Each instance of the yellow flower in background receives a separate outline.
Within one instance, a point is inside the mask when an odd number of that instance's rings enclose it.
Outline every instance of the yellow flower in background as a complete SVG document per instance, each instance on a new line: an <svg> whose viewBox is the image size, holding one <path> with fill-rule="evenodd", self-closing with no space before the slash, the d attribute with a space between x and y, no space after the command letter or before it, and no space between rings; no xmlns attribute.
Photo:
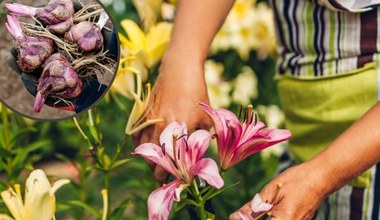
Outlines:
<svg viewBox="0 0 380 220"><path fill-rule="evenodd" d="M139 75L141 81L146 82L149 77L149 72L161 59L167 48L170 38L172 28L172 24L165 22L158 23L158 24L151 27L147 34L132 20L126 19L121 22L121 24L127 34L127 37L119 33L121 45L121 57L118 71L110 91L118 93L130 99L134 99L132 93L136 90L135 79L136 75Z"/></svg>
<svg viewBox="0 0 380 220"><path fill-rule="evenodd" d="M160 13L163 0L132 0L132 2L136 9L145 30L148 30L157 23Z"/></svg>
<svg viewBox="0 0 380 220"><path fill-rule="evenodd" d="M15 220L52 220L56 209L56 205L55 192L61 187L71 181L63 179L56 181L52 187L45 174L42 170L37 169L37 170L32 171L26 181L25 190L25 202L23 203L21 192L21 188L19 184L15 184L14 188L9 188L8 190L1 192L1 196L5 204L9 210L11 214ZM10 216L0 215L0 219L12 219Z"/></svg>
<svg viewBox="0 0 380 220"><path fill-rule="evenodd" d="M172 29L172 24L167 22L162 22L158 23L150 28L150 29L146 34L134 21L127 19L121 21L121 25L127 34L128 38L120 34L121 47L127 50L130 54L134 56L139 60L149 69L153 67L159 62L163 55L166 50L169 43Z"/></svg>
<svg viewBox="0 0 380 220"><path fill-rule="evenodd" d="M248 60L250 51L255 50L258 52L259 58L263 59L275 52L275 36L273 14L271 10L266 3L260 3L256 5L256 0L237 0L222 27L216 36L211 46L211 53L217 53L218 51L232 49L236 50L243 60Z"/></svg>
<svg viewBox="0 0 380 220"><path fill-rule="evenodd" d="M135 101L126 126L125 132L127 135L131 135L141 130L146 127L161 121L163 120L159 118L157 119L150 119L146 117L148 117L149 109L150 111L148 104L150 97L151 84L146 84L146 89L144 93L142 90L142 85L141 78L139 74L136 74L137 83L137 87L136 92L130 92L133 97L134 101Z"/></svg>
<svg viewBox="0 0 380 220"><path fill-rule="evenodd" d="M230 83L226 81L223 80L222 76L224 69L224 68L223 64L217 63L212 60L207 60L205 63L205 77L207 86L207 90L210 101L211 106L215 107L213 108L217 108L228 107L231 103L231 98L229 93L231 92L232 87Z"/></svg>
<svg viewBox="0 0 380 220"><path fill-rule="evenodd" d="M273 12L271 8L267 4L263 3L259 3L256 8L254 33L255 37L259 43L255 48L257 50L259 58L264 59L268 56L275 53L276 46L276 42L274 22Z"/></svg>

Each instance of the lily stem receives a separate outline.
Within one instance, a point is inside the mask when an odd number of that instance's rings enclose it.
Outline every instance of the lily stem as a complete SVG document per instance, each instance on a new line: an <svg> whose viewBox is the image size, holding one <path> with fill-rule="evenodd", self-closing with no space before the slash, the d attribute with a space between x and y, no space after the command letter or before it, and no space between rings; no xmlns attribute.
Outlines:
<svg viewBox="0 0 380 220"><path fill-rule="evenodd" d="M202 197L199 191L198 186L196 180L193 180L190 189L191 193L195 199L198 205L197 207L196 205L196 210L199 216L200 220L206 220L207 218L207 214L205 208L205 202Z"/></svg>
<svg viewBox="0 0 380 220"><path fill-rule="evenodd" d="M11 150L10 139L9 121L8 116L7 107L6 109L5 105L1 104L1 109L2 119L4 134L4 141L5 145L4 148L8 150Z"/></svg>

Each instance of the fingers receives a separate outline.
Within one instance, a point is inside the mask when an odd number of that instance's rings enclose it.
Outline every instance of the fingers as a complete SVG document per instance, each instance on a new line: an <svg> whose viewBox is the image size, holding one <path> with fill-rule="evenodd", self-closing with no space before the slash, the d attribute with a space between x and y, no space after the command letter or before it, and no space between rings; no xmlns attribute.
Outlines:
<svg viewBox="0 0 380 220"><path fill-rule="evenodd" d="M250 204L251 202L250 201L246 203L246 204L236 211L234 213L230 214L229 219L230 220L239 220L241 219L241 215L239 215L239 212L243 213L250 216L252 212L251 207L250 209Z"/></svg>

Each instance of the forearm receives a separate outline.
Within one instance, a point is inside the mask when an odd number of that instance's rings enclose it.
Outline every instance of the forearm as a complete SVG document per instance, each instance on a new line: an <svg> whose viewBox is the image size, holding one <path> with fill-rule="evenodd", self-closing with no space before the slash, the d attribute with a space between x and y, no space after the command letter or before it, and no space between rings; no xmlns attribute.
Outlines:
<svg viewBox="0 0 380 220"><path fill-rule="evenodd" d="M188 60L191 62L202 62L206 59L211 42L224 20L233 4L234 0L179 0L178 5L171 42L170 42L168 50L165 57L169 58Z"/></svg>
<svg viewBox="0 0 380 220"><path fill-rule="evenodd" d="M326 181L329 185L325 186L329 193L338 189L375 164L380 161L380 103L378 103L373 107L360 119L350 127L341 135L326 149L310 161L308 163L313 167L317 167L321 172L325 172L330 181Z"/></svg>

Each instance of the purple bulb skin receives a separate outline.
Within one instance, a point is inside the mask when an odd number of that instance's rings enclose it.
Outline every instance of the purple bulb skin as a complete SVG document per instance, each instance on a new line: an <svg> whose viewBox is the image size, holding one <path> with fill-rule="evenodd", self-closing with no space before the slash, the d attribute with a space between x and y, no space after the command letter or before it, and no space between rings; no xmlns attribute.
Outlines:
<svg viewBox="0 0 380 220"><path fill-rule="evenodd" d="M16 47L19 53L18 56L18 65L22 71L27 72L25 73L30 73L34 71L41 66L46 59L54 52L53 45L53 40L43 37L25 36L17 39Z"/></svg>
<svg viewBox="0 0 380 220"><path fill-rule="evenodd" d="M50 0L46 6L41 8L32 7L21 4L20 3L4 4L5 8L9 11L11 15L18 16L25 16L34 17L42 21L50 31L59 34L63 34L70 29L73 24L73 16L75 12L73 2L70 0Z"/></svg>
<svg viewBox="0 0 380 220"><path fill-rule="evenodd" d="M8 31L12 37L15 41L15 46L18 52L18 65L23 72L30 73L40 67L45 61L54 51L53 46L53 41L49 38L38 36L29 36L23 33L22 29L18 20L17 17L13 16L7 15L7 21L5 25Z"/></svg>
<svg viewBox="0 0 380 220"><path fill-rule="evenodd" d="M96 51L100 50L103 46L104 42L104 39L100 29L98 26L92 23L87 21L84 21L77 24L73 25L69 31L65 33L65 39L71 42L76 42L78 46L82 51L89 52Z"/></svg>
<svg viewBox="0 0 380 220"><path fill-rule="evenodd" d="M81 80L74 69L67 60L61 53L55 53L50 58L46 60L44 69L40 78L39 78L36 97L34 105L34 111L39 113L48 96L54 96L64 98L64 99L77 97L81 93L83 84Z"/></svg>

